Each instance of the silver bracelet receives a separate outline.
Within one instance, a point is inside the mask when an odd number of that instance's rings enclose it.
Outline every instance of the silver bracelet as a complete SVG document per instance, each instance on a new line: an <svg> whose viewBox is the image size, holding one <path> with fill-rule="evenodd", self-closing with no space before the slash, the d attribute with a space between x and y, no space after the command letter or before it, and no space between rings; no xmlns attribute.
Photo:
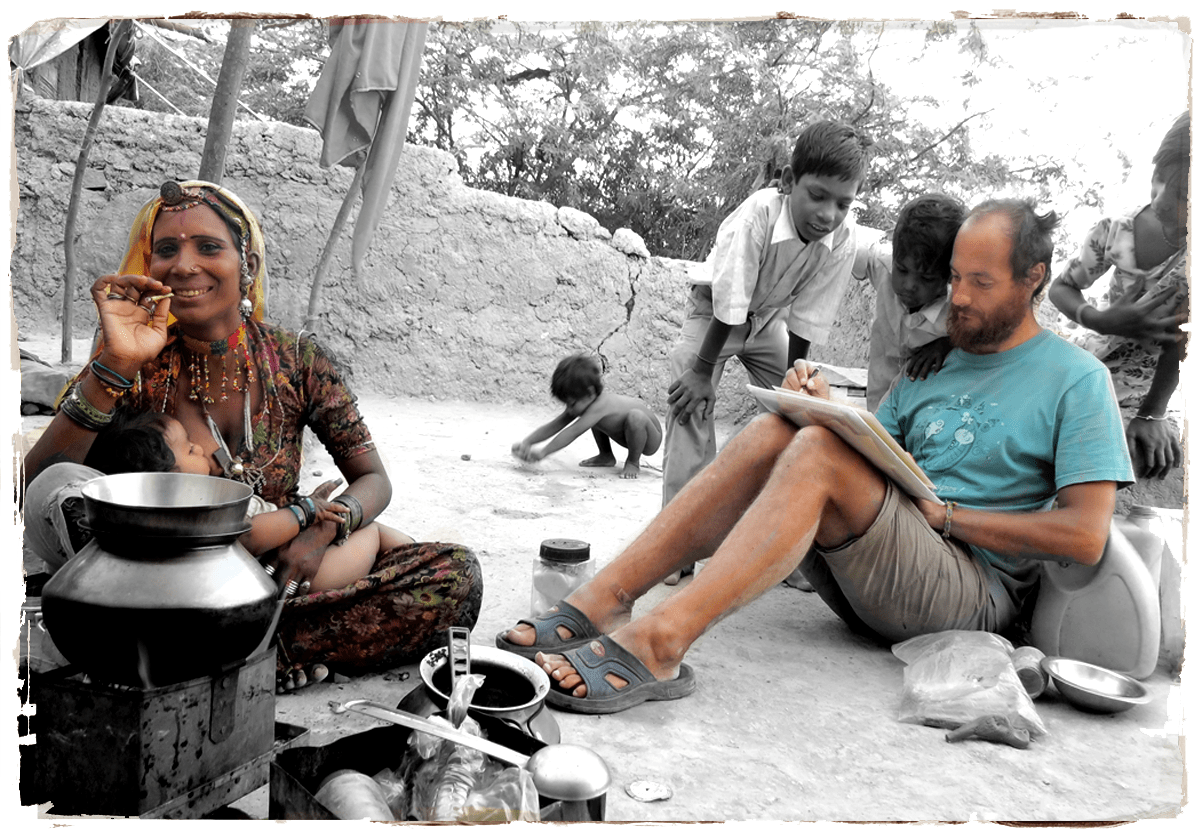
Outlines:
<svg viewBox="0 0 1200 840"><path fill-rule="evenodd" d="M98 431L106 427L112 421L113 412L104 412L92 405L81 393L81 383L78 383L65 395L60 405L60 410L76 423L89 431Z"/></svg>
<svg viewBox="0 0 1200 840"><path fill-rule="evenodd" d="M1161 416L1155 416L1138 413L1134 419L1147 421L1158 422L1165 421L1169 416L1165 414Z"/></svg>

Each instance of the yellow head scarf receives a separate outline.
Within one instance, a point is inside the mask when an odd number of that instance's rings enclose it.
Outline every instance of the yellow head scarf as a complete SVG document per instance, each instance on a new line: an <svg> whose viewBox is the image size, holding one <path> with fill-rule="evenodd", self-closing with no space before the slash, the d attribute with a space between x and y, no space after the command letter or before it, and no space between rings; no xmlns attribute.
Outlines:
<svg viewBox="0 0 1200 840"><path fill-rule="evenodd" d="M248 206L232 192L215 184L202 181L185 181L178 185L182 190L182 199L189 205L205 203L224 217L232 220L242 231L242 260L245 265L250 254L258 255L258 271L252 278L247 295L252 304L252 320L262 321L264 311L267 277L264 240L258 221ZM158 214L166 202L161 194L143 206L136 216L130 232L127 249L117 273L149 276L153 227ZM175 322L172 314L168 323Z"/></svg>

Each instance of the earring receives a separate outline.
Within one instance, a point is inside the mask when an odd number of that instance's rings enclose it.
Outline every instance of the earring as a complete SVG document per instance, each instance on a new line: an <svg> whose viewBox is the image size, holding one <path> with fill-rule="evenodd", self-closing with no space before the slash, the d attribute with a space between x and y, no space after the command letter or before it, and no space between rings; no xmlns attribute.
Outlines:
<svg viewBox="0 0 1200 840"><path fill-rule="evenodd" d="M252 282L252 278L248 266L244 262L241 271L241 280L240 289L242 294L242 298L239 303L239 311L243 318L249 318L253 311L253 305L248 295Z"/></svg>

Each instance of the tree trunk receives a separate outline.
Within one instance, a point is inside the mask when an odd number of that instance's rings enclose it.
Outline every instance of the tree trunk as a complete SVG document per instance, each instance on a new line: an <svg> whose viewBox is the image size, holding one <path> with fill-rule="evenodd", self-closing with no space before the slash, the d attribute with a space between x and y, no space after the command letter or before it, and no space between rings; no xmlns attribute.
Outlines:
<svg viewBox="0 0 1200 840"><path fill-rule="evenodd" d="M83 139L74 174L64 233L64 254L65 260L62 319L61 352L61 363L66 364L72 363L73 313L73 294L76 273L74 240L78 208L91 147L103 112L112 80L112 67L122 27L132 26L131 20L113 21L108 22L109 38L102 66L94 107Z"/></svg>
<svg viewBox="0 0 1200 840"><path fill-rule="evenodd" d="M211 106L205 144L198 179L219 184L223 177L226 154L238 105L238 99L249 60L250 45L256 24L254 19L236 19L231 21L231 27Z"/></svg>

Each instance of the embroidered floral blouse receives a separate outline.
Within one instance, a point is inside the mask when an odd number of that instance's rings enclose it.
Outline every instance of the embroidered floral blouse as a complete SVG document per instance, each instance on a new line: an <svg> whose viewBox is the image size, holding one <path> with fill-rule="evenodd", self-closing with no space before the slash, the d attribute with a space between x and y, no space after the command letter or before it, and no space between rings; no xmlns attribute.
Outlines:
<svg viewBox="0 0 1200 840"><path fill-rule="evenodd" d="M251 421L252 441L243 441L240 451L232 453L248 467L241 480L251 485L259 496L277 505L290 503L299 490L304 428L308 425L335 460L346 460L376 448L351 390L317 342L273 325L248 320L248 336L258 375L266 385L267 396ZM128 397L139 408L173 414L183 350L178 332L155 360L141 368L139 387Z"/></svg>

